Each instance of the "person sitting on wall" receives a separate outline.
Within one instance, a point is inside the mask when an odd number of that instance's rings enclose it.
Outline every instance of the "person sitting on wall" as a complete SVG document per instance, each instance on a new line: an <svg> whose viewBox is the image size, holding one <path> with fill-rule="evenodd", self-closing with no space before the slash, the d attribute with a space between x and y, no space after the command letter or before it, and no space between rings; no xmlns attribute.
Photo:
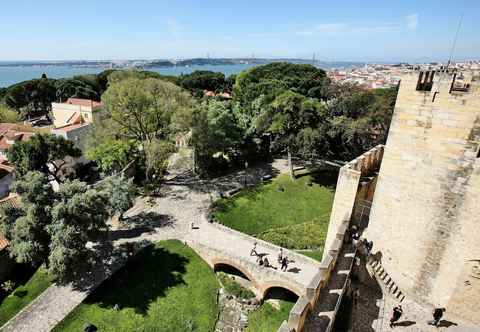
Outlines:
<svg viewBox="0 0 480 332"><path fill-rule="evenodd" d="M269 267L270 267L269 261L268 261L267 257L264 257L263 260L263 266L268 268Z"/></svg>

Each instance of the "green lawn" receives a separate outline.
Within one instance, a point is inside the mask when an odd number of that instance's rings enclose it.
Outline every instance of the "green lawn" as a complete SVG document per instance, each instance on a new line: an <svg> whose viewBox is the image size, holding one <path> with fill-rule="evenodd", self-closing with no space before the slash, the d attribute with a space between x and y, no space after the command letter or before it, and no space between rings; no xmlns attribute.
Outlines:
<svg viewBox="0 0 480 332"><path fill-rule="evenodd" d="M323 250L321 249L314 249L312 250L304 250L298 251L298 252L315 260L320 262L322 259Z"/></svg>
<svg viewBox="0 0 480 332"><path fill-rule="evenodd" d="M260 308L249 315L249 321L248 326L245 332L276 332L284 320L288 320L289 314L295 303L281 300L280 303L280 310L275 308L270 304L266 302L262 304Z"/></svg>
<svg viewBox="0 0 480 332"><path fill-rule="evenodd" d="M179 241L162 241L148 247L127 262L126 266L117 272L100 286L96 291L73 311L56 327L53 331L83 331L84 323L89 322L95 325L99 331L180 331L212 331L218 312L216 297L219 286L213 271L193 250ZM114 309L116 303L121 307L118 311Z"/></svg>
<svg viewBox="0 0 480 332"><path fill-rule="evenodd" d="M216 203L214 215L219 222L235 229L287 248L298 249L313 249L322 252L327 230L334 194L334 185L336 181L336 174L322 172L303 175L293 182L286 174L276 177L272 182L267 184L245 189L232 198L222 199Z"/></svg>
<svg viewBox="0 0 480 332"><path fill-rule="evenodd" d="M52 278L47 273L45 269L41 266L32 276L25 285L18 286L13 293L4 299L0 304L0 326L4 325L9 320L31 302L52 284Z"/></svg>

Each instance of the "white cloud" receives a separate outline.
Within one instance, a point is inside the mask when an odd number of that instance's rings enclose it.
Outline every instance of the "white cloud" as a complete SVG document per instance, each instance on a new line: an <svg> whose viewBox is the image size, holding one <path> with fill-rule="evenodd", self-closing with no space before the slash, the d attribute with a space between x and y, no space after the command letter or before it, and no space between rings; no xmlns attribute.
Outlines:
<svg viewBox="0 0 480 332"><path fill-rule="evenodd" d="M419 23L419 17L418 13L414 13L405 17L407 25L407 28L411 31L416 31L418 27Z"/></svg>

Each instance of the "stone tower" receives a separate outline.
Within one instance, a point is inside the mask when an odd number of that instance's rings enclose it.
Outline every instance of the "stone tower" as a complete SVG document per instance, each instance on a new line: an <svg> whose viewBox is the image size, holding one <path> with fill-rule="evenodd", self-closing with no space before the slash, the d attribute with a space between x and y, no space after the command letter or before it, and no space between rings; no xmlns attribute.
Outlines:
<svg viewBox="0 0 480 332"><path fill-rule="evenodd" d="M382 265L403 293L421 304L446 307L449 314L454 314L475 323L480 324L480 151L480 85L474 74L443 72L424 72L406 75L401 81L393 118L381 166L371 211L369 225L364 237L374 241L373 253L380 252Z"/></svg>

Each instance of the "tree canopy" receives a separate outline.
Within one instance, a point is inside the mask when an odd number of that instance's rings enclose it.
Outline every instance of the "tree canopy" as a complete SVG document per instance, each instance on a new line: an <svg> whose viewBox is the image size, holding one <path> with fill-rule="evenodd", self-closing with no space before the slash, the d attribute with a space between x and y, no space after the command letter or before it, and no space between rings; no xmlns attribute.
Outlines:
<svg viewBox="0 0 480 332"><path fill-rule="evenodd" d="M7 153L8 160L14 164L19 175L24 175L31 171L39 171L54 178L56 181L61 182L64 180L61 175L62 168L67 162L66 158L71 157L75 158L81 156L81 151L75 147L73 142L65 139L62 137L50 134L36 134L25 141L16 141Z"/></svg>
<svg viewBox="0 0 480 332"><path fill-rule="evenodd" d="M132 181L119 176L114 179L108 178L97 188L91 188L85 183L77 180L68 181L61 185L58 192L54 193L46 175L40 172L29 172L13 184L13 191L20 196L20 205L16 208L11 207L4 210L0 222L0 227L11 240L10 253L19 263L29 263L35 266L45 263L49 271L61 281L76 280L83 271L94 263L96 252L87 246L87 242L105 239L102 235L108 230L107 219L114 214L120 214L132 206L135 193L132 186Z"/></svg>

